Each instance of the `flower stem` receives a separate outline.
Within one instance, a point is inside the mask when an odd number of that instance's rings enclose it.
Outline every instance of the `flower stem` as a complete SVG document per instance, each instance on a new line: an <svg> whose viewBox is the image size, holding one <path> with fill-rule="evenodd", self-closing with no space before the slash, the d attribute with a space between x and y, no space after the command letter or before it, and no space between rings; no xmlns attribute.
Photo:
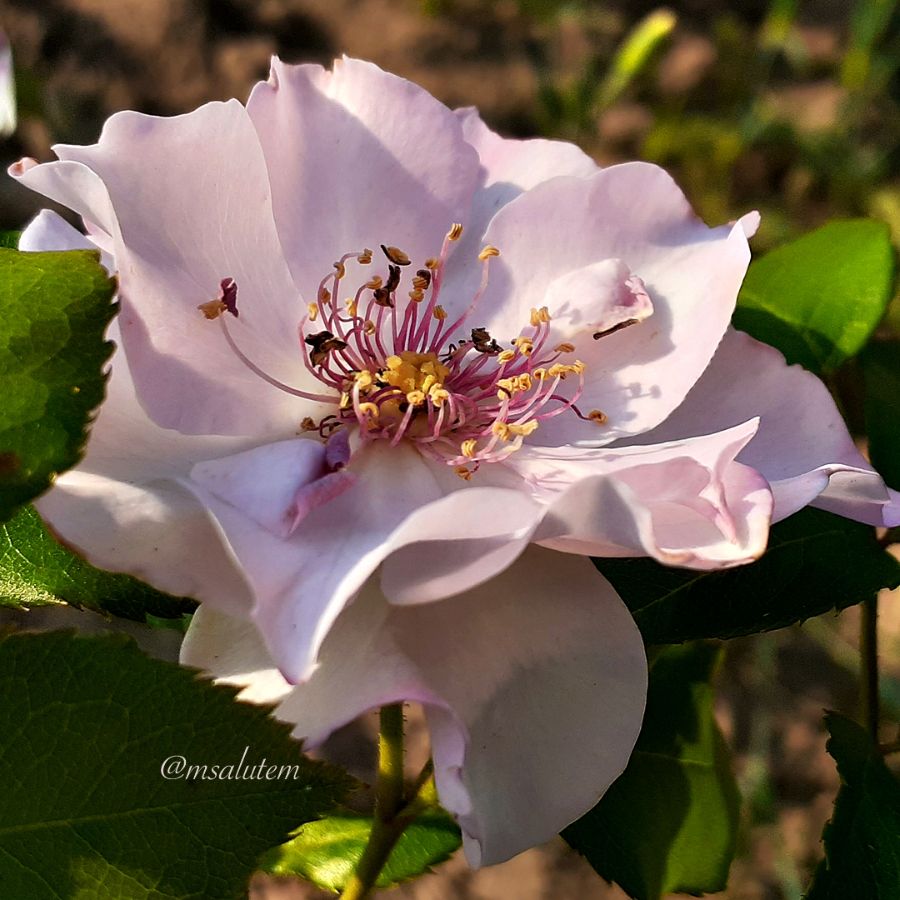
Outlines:
<svg viewBox="0 0 900 900"><path fill-rule="evenodd" d="M877 629L878 603L877 596L862 603L862 612L860 646L863 665L862 680L862 714L868 732L877 745L878 739L880 713L879 706L879 681Z"/></svg>
<svg viewBox="0 0 900 900"><path fill-rule="evenodd" d="M391 704L380 709L379 757L375 791L375 811L372 830L365 849L353 874L347 883L340 900L365 900L370 896L378 877L403 831L415 817L415 799L408 805L405 800L403 771L404 753L404 724L402 704Z"/></svg>

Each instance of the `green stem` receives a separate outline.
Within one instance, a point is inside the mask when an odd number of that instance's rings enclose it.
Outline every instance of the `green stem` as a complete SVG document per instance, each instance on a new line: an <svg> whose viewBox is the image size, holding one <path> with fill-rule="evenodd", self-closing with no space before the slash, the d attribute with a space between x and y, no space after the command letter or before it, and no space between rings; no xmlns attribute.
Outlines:
<svg viewBox="0 0 900 900"><path fill-rule="evenodd" d="M402 704L393 704L380 709L379 756L375 789L375 812L372 829L365 849L354 872L341 895L341 900L366 900L374 889L377 879L399 838L415 816L409 814L404 794L403 764L404 760L404 724Z"/></svg>
<svg viewBox="0 0 900 900"><path fill-rule="evenodd" d="M879 681L877 628L878 606L877 596L862 603L862 611L860 649L863 663L862 706L863 718L867 729L874 742L878 743L880 713L879 704Z"/></svg>

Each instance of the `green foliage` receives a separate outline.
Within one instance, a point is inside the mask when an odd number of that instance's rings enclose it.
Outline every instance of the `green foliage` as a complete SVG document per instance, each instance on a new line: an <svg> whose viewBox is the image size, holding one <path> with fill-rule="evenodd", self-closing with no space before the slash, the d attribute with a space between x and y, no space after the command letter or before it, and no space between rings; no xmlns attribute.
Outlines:
<svg viewBox="0 0 900 900"><path fill-rule="evenodd" d="M790 363L799 363L814 372L828 372L859 352L884 314L891 293L894 271L894 253L886 226L873 220L853 220L830 223L792 242L769 252L751 265L742 287L734 320L736 327L781 350Z"/></svg>
<svg viewBox="0 0 900 900"><path fill-rule="evenodd" d="M37 513L29 506L18 510L9 522L0 524L0 605L21 609L64 602L74 606L144 622L147 615L180 621L181 617L195 608L194 601L165 594L127 575L110 573L95 568L59 544L47 530Z"/></svg>
<svg viewBox="0 0 900 900"><path fill-rule="evenodd" d="M22 253L0 247L0 394L5 399L0 407L0 522L8 518L14 509L44 491L57 473L73 466L81 456L91 413L103 399L105 379L102 369L113 348L102 336L116 309L111 302L115 285L98 262L98 253L86 251L62 253Z"/></svg>
<svg viewBox="0 0 900 900"><path fill-rule="evenodd" d="M595 808L563 832L563 837L586 858L601 876L620 885L634 900L657 900L669 892L703 893L723 890L735 848L740 798L730 767L728 750L713 717L713 690L710 682L720 653L717 647L702 643L667 649L653 662L645 721L629 766Z"/></svg>
<svg viewBox="0 0 900 900"><path fill-rule="evenodd" d="M633 613L647 644L673 643L702 638L727 638L777 629L835 609L840 610L873 597L880 589L900 585L900 564L879 545L871 528L819 510L807 508L772 527L768 551L757 562L726 571L706 572L670 568L644 558L594 560L598 568L608 578Z"/></svg>
<svg viewBox="0 0 900 900"><path fill-rule="evenodd" d="M888 484L900 490L900 416L897 411L900 400L900 341L869 344L861 356L865 385L865 416L869 455L872 463Z"/></svg>
<svg viewBox="0 0 900 900"><path fill-rule="evenodd" d="M338 892L344 888L363 853L372 827L372 818L347 812L333 815L300 827L292 840L266 854L260 861L261 868L273 875L292 875L302 877L323 889ZM418 817L401 835L377 881L377 887L386 888L430 871L431 867L449 858L461 843L459 829L446 813L438 810L431 810Z"/></svg>
<svg viewBox="0 0 900 900"><path fill-rule="evenodd" d="M824 830L825 859L819 865L806 900L846 900L859 897L868 900L893 900L900 895L900 784L887 768L878 751L862 727L838 714L830 713L825 718L831 736L826 748L836 761L842 782L835 804L833 817Z"/></svg>
<svg viewBox="0 0 900 900"><path fill-rule="evenodd" d="M13 634L0 639L0 779L4 794L0 810L0 883L4 897L34 900L228 900L243 897L258 854L282 840L300 822L309 821L341 801L352 784L344 774L304 757L286 726L271 719L264 708L234 702L235 690L196 680L190 671L144 656L130 640L115 636L83 637L58 632L39 635ZM184 757L188 764L238 766L246 749L245 765L297 766L295 779L163 779L162 762L174 756Z"/></svg>

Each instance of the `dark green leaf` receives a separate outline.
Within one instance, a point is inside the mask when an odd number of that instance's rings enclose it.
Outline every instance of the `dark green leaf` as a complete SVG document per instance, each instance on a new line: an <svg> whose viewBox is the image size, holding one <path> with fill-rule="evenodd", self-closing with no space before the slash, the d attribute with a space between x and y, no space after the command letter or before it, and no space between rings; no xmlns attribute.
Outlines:
<svg viewBox="0 0 900 900"><path fill-rule="evenodd" d="M127 575L110 573L96 569L60 545L48 532L37 514L31 506L18 510L11 520L0 525L0 606L27 608L61 602L143 622L147 615L180 621L183 614L191 612L197 604L185 598L177 598L161 592Z"/></svg>
<svg viewBox="0 0 900 900"><path fill-rule="evenodd" d="M364 851L372 825L372 818L347 812L302 826L291 841L265 854L260 863L262 869L274 875L293 875L301 877L326 890L338 892L343 889ZM424 813L405 829L376 882L378 887L388 887L430 871L432 867L448 858L461 844L459 829L446 813L436 810Z"/></svg>
<svg viewBox="0 0 900 900"><path fill-rule="evenodd" d="M700 893L723 890L735 847L740 797L731 771L728 750L713 717L713 691L710 682L719 653L718 648L703 643L667 649L657 657L651 670L647 710L642 731L628 767L595 808L563 832L563 837L586 858L601 876L620 885L635 900L656 900L670 892Z"/></svg>
<svg viewBox="0 0 900 900"><path fill-rule="evenodd" d="M836 761L842 784L835 803L833 816L824 831L825 858L816 871L807 900L848 900L853 897L868 900L895 900L900 894L900 784L889 771L863 728L838 714L830 713L825 718L831 736L826 748Z"/></svg>
<svg viewBox="0 0 900 900"><path fill-rule="evenodd" d="M0 811L0 882L3 897L18 900L118 900L140 898L159 900L228 900L246 896L246 884L260 854L283 839L299 823L313 819L342 800L351 783L343 773L305 758L286 727L270 718L264 708L234 702L235 690L195 679L190 670L145 657L131 641L117 636L83 637L57 631L41 635L13 634L0 639L0 779L4 791ZM206 776L168 780L160 774L164 760L183 756L189 765L206 766ZM247 778L247 772L264 761L297 777ZM235 766L234 778L213 778L211 766Z"/></svg>
<svg viewBox="0 0 900 900"><path fill-rule="evenodd" d="M891 295L894 270L894 254L886 224L872 220L861 219L830 223L767 254L751 264L743 285L734 317L734 326L783 351L789 363L799 363L816 373L833 369L860 351L883 315Z"/></svg>
<svg viewBox="0 0 900 900"><path fill-rule="evenodd" d="M102 369L114 346L102 336L116 309L111 302L115 285L100 265L97 252L24 253L0 247L0 396L4 397L0 410L0 522L8 518L16 506L24 504L47 488L55 474L73 466L81 456L91 413L103 400L105 379Z"/></svg>
<svg viewBox="0 0 900 900"><path fill-rule="evenodd" d="M644 558L594 560L599 569L608 578L633 613L647 644L667 644L702 638L727 638L780 628L835 609L839 610L871 598L881 589L900 585L900 564L879 545L871 528L819 510L807 508L772 527L767 553L755 563L725 571L707 572L670 568Z"/></svg>
<svg viewBox="0 0 900 900"><path fill-rule="evenodd" d="M15 231L0 231L0 247L6 248L17 249L21 234L21 232Z"/></svg>
<svg viewBox="0 0 900 900"><path fill-rule="evenodd" d="M900 403L900 341L869 344L861 356L865 385L865 416L871 462L889 484L900 490L900 415L897 408Z"/></svg>

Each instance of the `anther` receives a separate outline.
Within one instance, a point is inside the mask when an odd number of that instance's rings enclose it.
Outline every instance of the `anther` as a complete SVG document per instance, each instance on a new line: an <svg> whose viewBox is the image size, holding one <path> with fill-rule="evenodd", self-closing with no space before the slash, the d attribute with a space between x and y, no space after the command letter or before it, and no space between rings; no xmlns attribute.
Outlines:
<svg viewBox="0 0 900 900"><path fill-rule="evenodd" d="M447 234L447 239L451 241L458 241L463 232L463 225L460 223L453 223Z"/></svg>
<svg viewBox="0 0 900 900"><path fill-rule="evenodd" d="M372 250L366 247L363 252L357 256L357 261L362 264L367 265L372 262Z"/></svg>
<svg viewBox="0 0 900 900"><path fill-rule="evenodd" d="M347 347L347 343L337 338L329 331L325 330L305 337L305 343L311 347L310 356L310 361L314 366L323 365L331 352L342 350Z"/></svg>
<svg viewBox="0 0 900 900"><path fill-rule="evenodd" d="M591 421L599 425L605 425L608 421L608 416L600 410L594 409L589 412L587 418Z"/></svg>
<svg viewBox="0 0 900 900"><path fill-rule="evenodd" d="M343 263L338 261L333 264L336 271L338 279L343 279L346 273L346 269Z"/></svg>
<svg viewBox="0 0 900 900"><path fill-rule="evenodd" d="M567 342L563 342L555 347L555 351L561 353L569 353L573 352L577 348L572 344Z"/></svg>
<svg viewBox="0 0 900 900"><path fill-rule="evenodd" d="M302 419L300 428L304 431L315 431L319 429L312 417L307 416Z"/></svg>
<svg viewBox="0 0 900 900"><path fill-rule="evenodd" d="M446 310L442 306L438 305L434 307L432 314L435 319L441 321L445 320L447 316Z"/></svg>
<svg viewBox="0 0 900 900"><path fill-rule="evenodd" d="M490 258L499 256L500 252L495 246L487 245L482 249L478 255L478 259L483 262Z"/></svg>
<svg viewBox="0 0 900 900"><path fill-rule="evenodd" d="M477 440L472 438L462 441L460 447L462 455L468 458L474 458L476 452Z"/></svg>
<svg viewBox="0 0 900 900"><path fill-rule="evenodd" d="M392 246L387 246L382 244L381 249L390 262L398 266L404 266L409 265L411 261L408 255L399 248Z"/></svg>
<svg viewBox="0 0 900 900"><path fill-rule="evenodd" d="M313 303L308 303L308 317L310 321L315 321L318 316L318 312L319 308L317 304Z"/></svg>

